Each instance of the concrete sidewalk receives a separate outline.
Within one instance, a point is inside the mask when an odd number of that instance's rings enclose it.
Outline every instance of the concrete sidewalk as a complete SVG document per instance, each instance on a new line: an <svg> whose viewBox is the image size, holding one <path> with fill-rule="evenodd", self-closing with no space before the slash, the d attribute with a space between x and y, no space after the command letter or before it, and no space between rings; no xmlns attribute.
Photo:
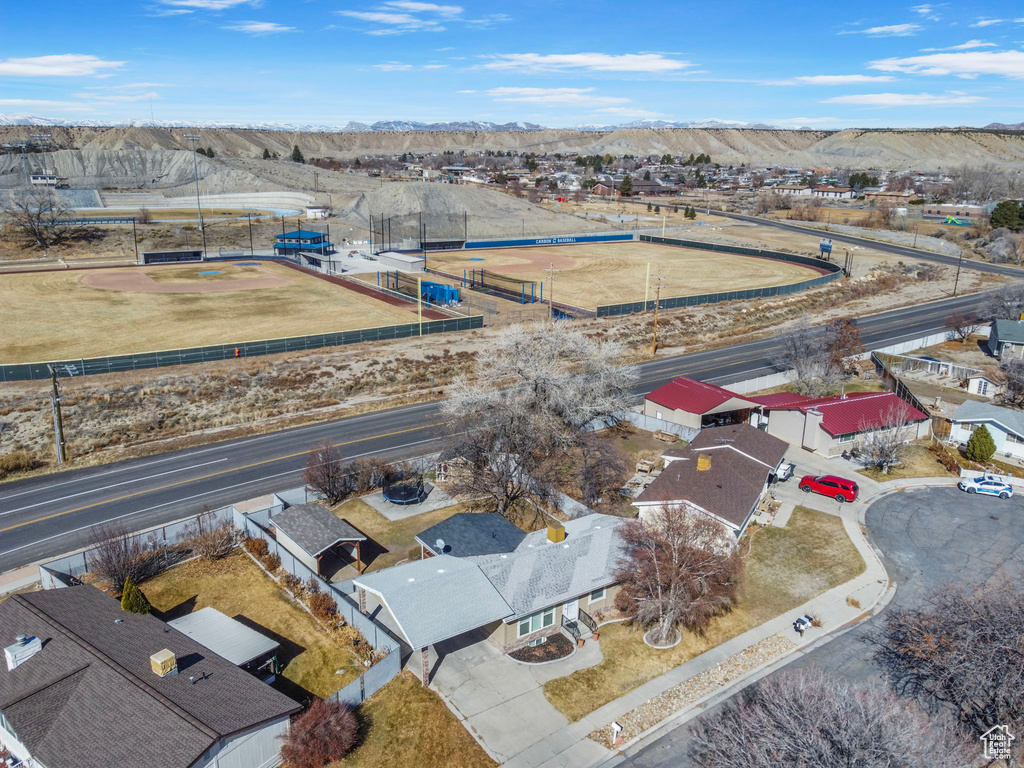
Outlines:
<svg viewBox="0 0 1024 768"><path fill-rule="evenodd" d="M841 459L832 460L797 450L791 458L797 465L794 482L775 487L776 495L791 512L797 504L839 516L848 535L865 561L866 569L860 576L828 591L793 610L725 642L591 713L579 721L557 730L515 755L504 764L513 768L566 768L570 766L613 765L621 760L621 749L657 738L663 732L700 713L709 701L726 698L777 668L785 665L813 646L827 642L850 626L876 614L891 600L895 590L877 552L868 541L862 528L866 509L881 496L911 487L956 485L957 477L920 478L879 483L855 474L856 467ZM590 733L609 724L657 696L753 646L781 633L795 644L788 652L736 678L720 689L678 711L668 714L665 720L628 742L618 744L614 752L588 738ZM801 474L837 474L855 478L861 490L857 502L841 504L827 497L799 492L798 484ZM807 630L801 638L793 633L793 619L806 614L814 615L823 626Z"/></svg>

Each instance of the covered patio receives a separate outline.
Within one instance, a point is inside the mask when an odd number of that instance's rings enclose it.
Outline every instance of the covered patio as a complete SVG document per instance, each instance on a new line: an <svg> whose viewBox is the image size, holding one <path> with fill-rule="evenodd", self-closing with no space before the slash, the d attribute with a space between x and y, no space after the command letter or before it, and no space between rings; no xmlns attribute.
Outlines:
<svg viewBox="0 0 1024 768"><path fill-rule="evenodd" d="M277 540L280 544L319 576L329 579L354 561L354 567L357 574L362 574L361 545L369 538L347 522L337 517L320 504L299 504L291 506L271 517L270 524Z"/></svg>

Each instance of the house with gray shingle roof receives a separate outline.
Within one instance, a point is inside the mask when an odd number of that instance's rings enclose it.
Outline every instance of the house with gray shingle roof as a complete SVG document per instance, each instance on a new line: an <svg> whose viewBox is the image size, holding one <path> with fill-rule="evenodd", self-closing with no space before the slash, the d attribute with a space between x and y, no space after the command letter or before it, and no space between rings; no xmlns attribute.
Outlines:
<svg viewBox="0 0 1024 768"><path fill-rule="evenodd" d="M463 557L442 554L354 578L361 606L378 620L396 629L411 649L424 648L473 630L482 630L493 644L503 650L511 650L544 635L560 631L563 622L580 622L593 629L592 613L611 607L617 587L614 575L622 549L617 529L628 520L596 513L521 536L519 543L503 551Z"/></svg>
<svg viewBox="0 0 1024 768"><path fill-rule="evenodd" d="M1024 320L996 319L992 325L988 342L988 348L995 357L1001 360L1008 358L1024 358Z"/></svg>
<svg viewBox="0 0 1024 768"><path fill-rule="evenodd" d="M0 604L0 645L5 646L4 661L0 661L0 751L7 750L28 766L52 768L110 768L114 766L140 766L144 768L188 768L199 765L278 765L280 738L287 734L290 716L302 708L294 701L156 617L122 611L119 602L89 585L12 596ZM165 662L158 670L154 655Z"/></svg>
<svg viewBox="0 0 1024 768"><path fill-rule="evenodd" d="M997 452L1006 457L1024 459L1024 412L1018 410L992 405L991 403L968 400L959 406L950 416L950 440L955 443L966 445L972 434L979 426L984 425L992 436Z"/></svg>

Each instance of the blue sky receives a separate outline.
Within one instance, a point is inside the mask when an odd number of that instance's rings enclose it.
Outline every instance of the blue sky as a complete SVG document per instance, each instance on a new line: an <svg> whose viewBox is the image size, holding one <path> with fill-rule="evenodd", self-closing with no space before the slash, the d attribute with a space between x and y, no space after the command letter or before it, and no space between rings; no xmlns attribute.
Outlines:
<svg viewBox="0 0 1024 768"><path fill-rule="evenodd" d="M150 0L141 2L52 0L45 4L8 2L0 22L0 113L93 121L154 118L171 121L208 120L336 125L385 119L527 121L553 126L621 123L644 118L690 120L709 118L825 128L950 126L1024 122L1024 3L1002 1L905 5L867 0L857 3L643 2L535 0L501 3L454 0Z"/></svg>

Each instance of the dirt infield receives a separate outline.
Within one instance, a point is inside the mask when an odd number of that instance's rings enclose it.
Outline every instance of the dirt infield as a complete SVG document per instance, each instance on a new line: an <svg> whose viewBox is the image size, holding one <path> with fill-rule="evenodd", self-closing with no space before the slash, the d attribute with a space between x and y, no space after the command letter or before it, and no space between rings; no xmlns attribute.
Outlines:
<svg viewBox="0 0 1024 768"><path fill-rule="evenodd" d="M652 280L649 298L654 298L655 277L663 277L661 295L666 298L790 284L818 276L821 272L810 267L768 259L639 242L614 242L593 244L439 252L428 255L427 266L453 275L480 268L530 281L545 282L544 299L551 296L551 281L545 271L553 266L558 271L554 286L554 300L589 309L602 305L644 300L644 282L649 262Z"/></svg>
<svg viewBox="0 0 1024 768"><path fill-rule="evenodd" d="M154 265L143 267L0 274L0 362L11 363L69 359L285 337L416 322L415 304L393 305L361 291L342 288L303 271L264 261L257 267L242 267L224 262L182 265ZM199 275L204 271L217 271L218 275Z"/></svg>

